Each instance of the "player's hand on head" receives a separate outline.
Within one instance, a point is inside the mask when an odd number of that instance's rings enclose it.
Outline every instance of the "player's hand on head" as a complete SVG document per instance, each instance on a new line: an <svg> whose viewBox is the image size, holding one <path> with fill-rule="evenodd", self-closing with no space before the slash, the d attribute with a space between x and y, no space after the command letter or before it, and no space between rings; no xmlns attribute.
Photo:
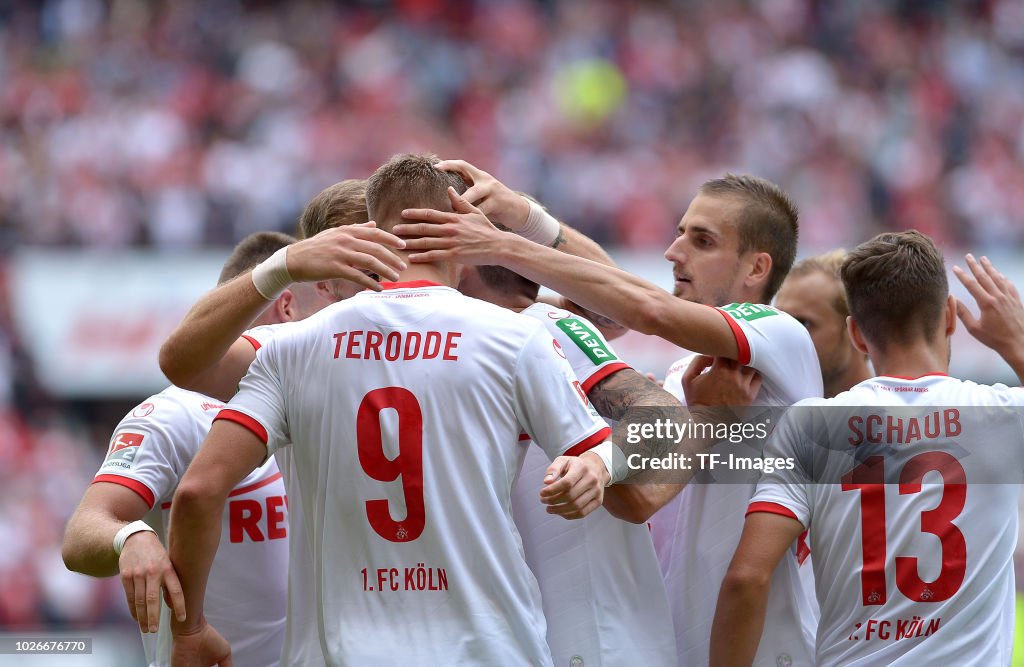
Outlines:
<svg viewBox="0 0 1024 667"><path fill-rule="evenodd" d="M462 196L467 201L473 204L494 223L517 232L526 224L530 211L530 206L528 200L506 186L492 175L463 160L444 160L435 165L438 169L459 174L469 188Z"/></svg>
<svg viewBox="0 0 1024 667"><path fill-rule="evenodd" d="M448 188L448 194L453 210L449 212L432 209L405 209L402 213L403 218L413 221L394 226L394 233L406 237L406 250L410 251L409 260L415 263L450 261L475 265L497 264L498 250L508 236L494 227L485 215L462 196L455 192L454 188Z"/></svg>
<svg viewBox="0 0 1024 667"><path fill-rule="evenodd" d="M693 406L750 406L754 401L762 385L762 377L758 372L751 368L740 365L737 361L720 357L698 355L692 361L683 375L682 382L687 404Z"/></svg>
<svg viewBox="0 0 1024 667"><path fill-rule="evenodd" d="M336 279L344 279L370 289L380 290L379 283L369 273L386 280L397 280L399 271L405 270L406 266L401 256L394 251L405 248L405 242L396 235L377 228L374 221L365 223L341 226L323 231L315 236L298 242L290 246L287 252L287 267L292 278L298 282L307 282Z"/></svg>
<svg viewBox="0 0 1024 667"><path fill-rule="evenodd" d="M604 497L604 490L609 478L609 473L602 459L594 454L586 452L580 456L561 456L556 458L545 472L544 485L540 493L541 502L547 505L547 513L559 515L567 519L578 519L586 516L602 505Z"/></svg>
<svg viewBox="0 0 1024 667"><path fill-rule="evenodd" d="M986 256L979 260L969 253L966 260L970 273L958 266L953 266L953 272L977 303L979 314L976 318L966 304L958 300L956 305L958 316L969 333L982 343L1003 355L1018 352L1024 342L1024 309L1017 289L1009 279L998 271Z"/></svg>
<svg viewBox="0 0 1024 667"><path fill-rule="evenodd" d="M161 588L168 606L179 621L185 619L185 606L181 585L165 548L154 532L141 531L127 537L119 557L119 570L129 609L143 633L155 633L159 629Z"/></svg>
<svg viewBox="0 0 1024 667"><path fill-rule="evenodd" d="M230 644L215 629L204 620L200 627L189 633L174 633L172 638L171 667L210 667L216 665L222 667L233 667Z"/></svg>

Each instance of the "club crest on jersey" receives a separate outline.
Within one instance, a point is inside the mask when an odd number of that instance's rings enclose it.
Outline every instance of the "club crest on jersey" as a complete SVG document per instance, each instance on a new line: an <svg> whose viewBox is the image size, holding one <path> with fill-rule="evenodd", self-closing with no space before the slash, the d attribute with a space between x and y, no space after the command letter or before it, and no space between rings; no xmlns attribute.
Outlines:
<svg viewBox="0 0 1024 667"><path fill-rule="evenodd" d="M598 365L617 358L600 336L590 325L575 317L568 317L555 322L556 326L560 329L583 351L593 363Z"/></svg>
<svg viewBox="0 0 1024 667"><path fill-rule="evenodd" d="M107 456L102 467L112 467L125 470L131 469L134 459L146 437L145 433L126 431L119 431L113 436Z"/></svg>
<svg viewBox="0 0 1024 667"><path fill-rule="evenodd" d="M146 417L153 413L156 407L152 403L146 402L148 403L143 403L136 407L133 412L133 416L138 417Z"/></svg>

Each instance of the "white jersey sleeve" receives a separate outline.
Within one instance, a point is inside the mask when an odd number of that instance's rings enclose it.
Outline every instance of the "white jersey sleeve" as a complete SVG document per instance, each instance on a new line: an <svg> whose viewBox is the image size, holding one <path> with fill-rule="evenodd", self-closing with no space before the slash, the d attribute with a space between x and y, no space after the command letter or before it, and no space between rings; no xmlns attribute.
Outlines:
<svg viewBox="0 0 1024 667"><path fill-rule="evenodd" d="M618 371L629 367L626 363L622 362L606 339L589 321L570 312L539 301L521 312L540 321L556 341L556 352L568 361L574 373L581 383L584 393L588 393L597 383Z"/></svg>
<svg viewBox="0 0 1024 667"><path fill-rule="evenodd" d="M811 340L806 328L791 316L769 305L745 303L734 303L717 309L725 318L734 334L739 352L738 359L739 363L759 371L772 392L781 396L813 397L822 395L823 390L820 366Z"/></svg>
<svg viewBox="0 0 1024 667"><path fill-rule="evenodd" d="M809 399L798 403L787 412L772 433L764 451L764 458L784 462L778 467L774 467L771 472L763 475L750 502L747 513L764 512L787 516L800 522L806 530L811 525L811 505L807 485L811 483L811 452L807 451L809 440L805 431L810 425L806 421L814 416L811 411L798 408L822 404L821 399Z"/></svg>
<svg viewBox="0 0 1024 667"><path fill-rule="evenodd" d="M93 481L116 483L135 491L152 510L158 501L172 498L178 482L201 445L212 418L222 406L219 402L202 395L172 387L147 399L132 410L116 427L110 441L106 457Z"/></svg>
<svg viewBox="0 0 1024 667"><path fill-rule="evenodd" d="M610 437L610 430L590 404L583 389L566 360L556 353L555 342L544 328L538 328L529 338L520 352L516 366L515 389L515 411L520 423L533 440L553 459L561 455L579 455Z"/></svg>
<svg viewBox="0 0 1024 667"><path fill-rule="evenodd" d="M216 420L226 420L235 422L249 429L266 444L269 456L290 443L285 408L284 392L278 368L279 340L275 338L259 348L256 357L239 386L239 390L225 409L217 415Z"/></svg>

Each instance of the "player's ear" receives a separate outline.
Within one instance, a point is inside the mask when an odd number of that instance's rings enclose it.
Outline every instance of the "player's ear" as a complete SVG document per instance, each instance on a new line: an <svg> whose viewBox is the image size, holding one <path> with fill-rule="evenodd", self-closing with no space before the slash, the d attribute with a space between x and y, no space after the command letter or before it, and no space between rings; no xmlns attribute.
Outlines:
<svg viewBox="0 0 1024 667"><path fill-rule="evenodd" d="M773 264L772 259L770 254L766 252L756 252L751 255L752 262L745 281L748 286L759 285L766 285L770 276L771 271Z"/></svg>
<svg viewBox="0 0 1024 667"><path fill-rule="evenodd" d="M957 303L956 298L951 294L947 296L945 308L945 333L946 337L952 336L956 329L957 323L956 305Z"/></svg>
<svg viewBox="0 0 1024 667"><path fill-rule="evenodd" d="M849 337L851 342L855 349L864 354L868 355L868 349L863 337L855 321L851 316L847 316L846 320Z"/></svg>
<svg viewBox="0 0 1024 667"><path fill-rule="evenodd" d="M298 316L295 296L291 289L285 289L277 299L273 303L270 308L274 309L277 321L284 322L290 322L295 320Z"/></svg>

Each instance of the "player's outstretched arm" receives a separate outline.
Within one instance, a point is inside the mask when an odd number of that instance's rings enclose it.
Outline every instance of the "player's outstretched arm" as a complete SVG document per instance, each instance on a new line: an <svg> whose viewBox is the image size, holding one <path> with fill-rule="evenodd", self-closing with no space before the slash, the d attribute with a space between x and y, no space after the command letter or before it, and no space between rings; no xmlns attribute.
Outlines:
<svg viewBox="0 0 1024 667"><path fill-rule="evenodd" d="M737 343L731 329L722 314L711 308L679 299L642 279L619 269L563 253L497 230L479 210L450 188L449 194L454 212L444 212L428 209L409 209L402 212L405 219L422 221L397 225L393 231L398 235L412 237L407 242L407 249L413 252L408 259L413 262L451 261L475 265L501 265L550 288L585 308L602 314L631 329L661 337L680 346L700 353L737 359L739 355Z"/></svg>
<svg viewBox="0 0 1024 667"><path fill-rule="evenodd" d="M804 530L803 524L793 518L769 513L758 512L748 515L741 538L722 584L714 618L711 639L710 664L714 667L733 667L751 665L754 660L764 625L770 584L773 572L788 548Z"/></svg>
<svg viewBox="0 0 1024 667"><path fill-rule="evenodd" d="M141 520L148 510L146 502L132 490L116 484L97 482L89 487L67 525L62 550L65 565L70 570L99 578L120 574L129 610L143 632L157 632L159 624L161 588L168 605L180 619L184 617L185 609L180 584L164 547L154 532L146 529L131 533L124 541L119 555L115 549L115 536L132 522Z"/></svg>
<svg viewBox="0 0 1024 667"><path fill-rule="evenodd" d="M328 229L316 236L290 245L280 256L275 255L255 269L219 286L200 299L161 347L159 360L162 372L177 386L229 401L255 354L252 345L238 338L287 285L293 282L316 282L334 279L346 279L369 289L380 290L379 283L364 271L395 281L405 263L391 250L404 247L404 241L376 227L374 222Z"/></svg>
<svg viewBox="0 0 1024 667"><path fill-rule="evenodd" d="M979 262L973 255L967 254L966 259L970 274L958 266L953 266L953 272L975 300L979 308L979 316L975 317L963 302L957 301L957 313L968 332L978 340L998 353L1012 368L1020 382L1024 385L1024 309L1017 289L984 255Z"/></svg>
<svg viewBox="0 0 1024 667"><path fill-rule="evenodd" d="M178 485L172 504L169 534L169 555L180 581L186 606L185 619L172 619L171 627L174 638L176 655L190 654L194 651L204 652L218 646L217 634L208 632L203 614L203 605L208 577L220 539L222 516L225 502L231 490L262 462L267 453L264 443L245 427L230 421L219 420L214 423L206 440Z"/></svg>

